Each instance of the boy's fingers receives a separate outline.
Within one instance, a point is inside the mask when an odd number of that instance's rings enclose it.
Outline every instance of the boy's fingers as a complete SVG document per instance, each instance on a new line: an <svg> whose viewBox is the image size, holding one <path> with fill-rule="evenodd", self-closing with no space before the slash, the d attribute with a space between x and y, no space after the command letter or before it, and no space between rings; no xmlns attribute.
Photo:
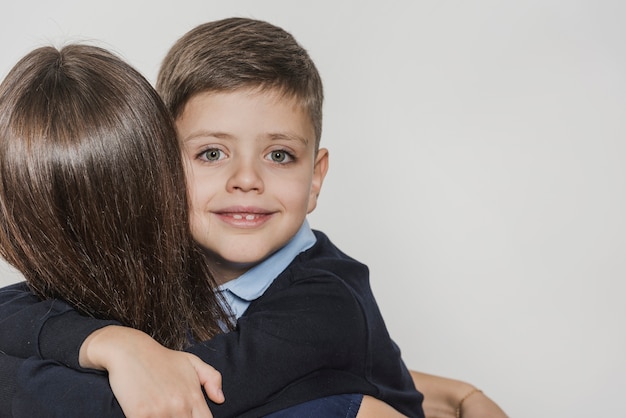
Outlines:
<svg viewBox="0 0 626 418"><path fill-rule="evenodd" d="M224 402L225 398L222 389L222 377L221 373L211 366L205 363L196 356L190 355L190 361L195 369L201 384L210 400L219 404Z"/></svg>
<svg viewBox="0 0 626 418"><path fill-rule="evenodd" d="M225 401L225 397L223 393L221 388L217 388L213 385L209 384L204 384L206 385L203 385L209 399L215 403L220 404L224 402Z"/></svg>

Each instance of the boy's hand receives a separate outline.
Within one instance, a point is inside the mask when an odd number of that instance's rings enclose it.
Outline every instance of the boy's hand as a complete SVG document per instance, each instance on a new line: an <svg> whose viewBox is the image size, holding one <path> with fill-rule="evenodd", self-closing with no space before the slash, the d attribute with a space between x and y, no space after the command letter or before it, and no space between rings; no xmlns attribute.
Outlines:
<svg viewBox="0 0 626 418"><path fill-rule="evenodd" d="M221 403L225 400L221 388L221 374L192 354L168 349L158 343L146 334L135 329L117 326L108 326L94 332L85 340L80 351L80 365L84 367L108 371L110 385L127 418L162 417L212 418L202 390L203 386L210 400L216 403Z"/></svg>

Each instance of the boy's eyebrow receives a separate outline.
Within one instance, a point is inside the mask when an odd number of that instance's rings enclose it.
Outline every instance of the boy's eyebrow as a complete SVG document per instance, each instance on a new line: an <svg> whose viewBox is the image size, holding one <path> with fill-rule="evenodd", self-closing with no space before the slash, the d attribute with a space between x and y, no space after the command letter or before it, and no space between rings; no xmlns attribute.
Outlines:
<svg viewBox="0 0 626 418"><path fill-rule="evenodd" d="M234 137L230 134L223 132L217 131L213 131L201 130L199 131L193 132L187 136L181 139L181 142L187 142L198 138L211 137L222 139L233 139ZM297 141L301 142L307 147L309 143L309 139L294 133L268 133L267 135L270 140L280 140Z"/></svg>
<svg viewBox="0 0 626 418"><path fill-rule="evenodd" d="M269 133L268 135L271 140L279 140L300 141L306 146L309 144L309 139L306 137L301 136L293 133Z"/></svg>
<svg viewBox="0 0 626 418"><path fill-rule="evenodd" d="M218 131L198 130L200 131L196 131L181 139L181 142L187 142L198 138L209 137L213 137L217 138L224 139L232 138L232 136L226 133Z"/></svg>

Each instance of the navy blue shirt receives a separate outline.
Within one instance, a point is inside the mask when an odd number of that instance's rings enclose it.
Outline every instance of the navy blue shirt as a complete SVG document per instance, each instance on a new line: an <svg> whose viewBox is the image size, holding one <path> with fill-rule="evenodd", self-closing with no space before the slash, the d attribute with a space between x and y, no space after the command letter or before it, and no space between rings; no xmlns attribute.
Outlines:
<svg viewBox="0 0 626 418"><path fill-rule="evenodd" d="M227 400L223 405L209 404L214 417L257 417L314 399L342 393L362 393L382 400L409 417L423 417L421 405L423 397L414 387L411 377L401 358L400 351L390 338L370 287L367 267L346 255L333 245L323 233L315 232L318 241L313 247L297 256L260 297L252 302L238 321L235 331L219 335L209 341L197 344L187 349L221 372L223 377L223 389ZM17 385L13 408L21 408L19 416L37 416L27 398L34 398L50 408L54 407L54 391L45 390L54 380L44 381L52 376L56 379L57 388L72 387L72 394L76 396L71 410L57 416L98 416L85 412L91 401L100 405L100 417L118 416L114 410L119 407L110 393L100 394L103 385L109 387L105 377L66 369L57 373L32 373L42 365L32 360L18 371L18 377L29 372L28 385ZM5 350L4 339L10 336L16 342L6 345L21 351L8 354L20 357L31 355L54 359L77 368L77 350L90 331L85 319L56 303L47 320L37 319L29 326L17 328L3 336L3 324L0 320L0 350ZM69 372L93 379L96 383L78 385ZM0 292L0 319L6 317ZM84 399L77 395L80 390L87 392ZM21 296L21 304L28 300L28 296ZM18 309L14 321L23 310ZM95 402L88 397L99 397ZM55 364L46 364L51 369Z"/></svg>

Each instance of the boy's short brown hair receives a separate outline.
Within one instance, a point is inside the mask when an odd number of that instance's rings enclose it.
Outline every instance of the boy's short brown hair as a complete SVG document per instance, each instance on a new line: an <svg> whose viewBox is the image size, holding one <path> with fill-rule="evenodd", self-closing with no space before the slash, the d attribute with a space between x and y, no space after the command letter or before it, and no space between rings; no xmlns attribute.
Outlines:
<svg viewBox="0 0 626 418"><path fill-rule="evenodd" d="M176 42L165 57L160 69L156 87L175 119L182 114L185 104L196 94L209 91L232 91L242 88L276 89L289 97L295 97L305 108L309 114L316 136L316 150L319 146L322 127L323 88L321 78L312 60L305 49L288 32L267 22L245 18L229 18L199 25L187 33Z"/></svg>

